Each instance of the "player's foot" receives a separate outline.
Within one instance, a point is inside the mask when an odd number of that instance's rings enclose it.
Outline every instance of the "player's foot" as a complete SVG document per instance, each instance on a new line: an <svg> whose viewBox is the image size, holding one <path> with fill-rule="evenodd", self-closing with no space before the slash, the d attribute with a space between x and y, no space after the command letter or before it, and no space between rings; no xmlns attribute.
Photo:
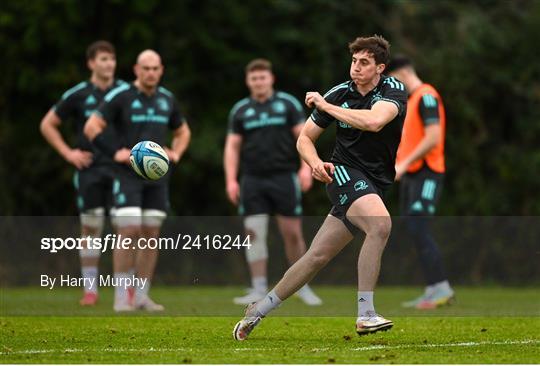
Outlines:
<svg viewBox="0 0 540 366"><path fill-rule="evenodd" d="M417 309L425 310L428 309L434 309L441 306L448 305L452 304L455 300L454 293L452 290L436 289L431 295L414 306Z"/></svg>
<svg viewBox="0 0 540 366"><path fill-rule="evenodd" d="M429 295L426 293L423 294L415 299L401 303L402 307L409 308L413 308L417 306L420 303L429 299Z"/></svg>
<svg viewBox="0 0 540 366"><path fill-rule="evenodd" d="M131 304L133 304L135 299L135 289L134 287L130 287L126 289L128 290L127 291L128 301Z"/></svg>
<svg viewBox="0 0 540 366"><path fill-rule="evenodd" d="M256 291L252 289L250 289L247 295L239 297L235 297L233 300L234 304L241 305L248 305L258 301L262 299L267 294L260 292Z"/></svg>
<svg viewBox="0 0 540 366"><path fill-rule="evenodd" d="M298 296L306 305L313 306L318 306L322 304L322 300L318 297L310 287L306 286L305 286L301 288L301 289L297 291L296 296Z"/></svg>
<svg viewBox="0 0 540 366"><path fill-rule="evenodd" d="M251 303L253 304L247 306L244 318L238 322L235 326L233 330L233 337L235 340L242 341L246 339L253 330L258 323L262 320L263 316L255 310L255 303Z"/></svg>
<svg viewBox="0 0 540 366"><path fill-rule="evenodd" d="M365 316L358 317L356 323L356 328L357 334L362 335L373 333L380 331L384 331L388 330L393 327L393 321L386 319L379 315L374 312L369 311Z"/></svg>
<svg viewBox="0 0 540 366"><path fill-rule="evenodd" d="M81 306L95 306L98 300L98 294L93 292L85 292L83 296L80 300L79 302Z"/></svg>
<svg viewBox="0 0 540 366"><path fill-rule="evenodd" d="M136 309L135 308L130 302L126 301L115 301L113 308L115 312L132 312Z"/></svg>
<svg viewBox="0 0 540 366"><path fill-rule="evenodd" d="M157 312L164 311L164 306L160 304L155 303L150 297L146 296L141 296L143 297L136 297L135 299L134 306L136 309L143 310L151 312Z"/></svg>

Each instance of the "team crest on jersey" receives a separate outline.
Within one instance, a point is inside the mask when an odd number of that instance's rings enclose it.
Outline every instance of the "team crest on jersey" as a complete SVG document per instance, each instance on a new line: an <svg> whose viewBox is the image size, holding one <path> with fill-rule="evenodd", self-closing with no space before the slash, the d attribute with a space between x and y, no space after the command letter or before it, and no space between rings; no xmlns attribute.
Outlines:
<svg viewBox="0 0 540 366"><path fill-rule="evenodd" d="M169 110L169 105L165 98L160 98L156 100L159 109L166 112Z"/></svg>
<svg viewBox="0 0 540 366"><path fill-rule="evenodd" d="M281 101L275 101L274 103L273 101L272 107L273 111L277 113L281 113L285 112L286 108L285 104Z"/></svg>
<svg viewBox="0 0 540 366"><path fill-rule="evenodd" d="M247 118L254 116L256 113L254 109L252 108L248 108L244 113L244 117Z"/></svg>

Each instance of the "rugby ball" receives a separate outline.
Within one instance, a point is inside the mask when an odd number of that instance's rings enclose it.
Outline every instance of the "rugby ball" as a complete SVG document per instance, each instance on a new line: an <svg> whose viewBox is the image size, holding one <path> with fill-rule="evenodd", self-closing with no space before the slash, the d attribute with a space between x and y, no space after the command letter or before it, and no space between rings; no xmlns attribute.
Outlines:
<svg viewBox="0 0 540 366"><path fill-rule="evenodd" d="M131 149L130 162L133 169L138 175L146 179L156 180L162 177L167 173L169 166L169 160L167 154L160 145L151 141L142 141L138 143Z"/></svg>

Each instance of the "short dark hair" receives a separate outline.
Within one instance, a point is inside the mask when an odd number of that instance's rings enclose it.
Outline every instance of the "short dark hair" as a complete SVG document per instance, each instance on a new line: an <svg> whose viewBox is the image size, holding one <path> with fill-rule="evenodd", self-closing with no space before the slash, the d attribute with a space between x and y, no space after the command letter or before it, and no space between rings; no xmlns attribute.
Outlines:
<svg viewBox="0 0 540 366"><path fill-rule="evenodd" d="M399 54L391 58L385 70L388 73L392 72L405 67L413 67L413 64L410 58L402 54Z"/></svg>
<svg viewBox="0 0 540 366"><path fill-rule="evenodd" d="M353 41L349 45L349 49L352 55L361 51L366 50L372 55L375 60L376 64L388 64L389 54L390 45L388 41L379 35L375 35L370 37L358 37Z"/></svg>
<svg viewBox="0 0 540 366"><path fill-rule="evenodd" d="M86 56L87 60L91 60L95 58L99 52L103 52L110 53L114 55L115 55L115 50L114 46L110 42L103 40L99 40L89 45L86 51Z"/></svg>
<svg viewBox="0 0 540 366"><path fill-rule="evenodd" d="M258 58L251 61L246 65L245 70L246 74L250 72L255 71L263 70L272 71L272 64L269 60L261 58Z"/></svg>

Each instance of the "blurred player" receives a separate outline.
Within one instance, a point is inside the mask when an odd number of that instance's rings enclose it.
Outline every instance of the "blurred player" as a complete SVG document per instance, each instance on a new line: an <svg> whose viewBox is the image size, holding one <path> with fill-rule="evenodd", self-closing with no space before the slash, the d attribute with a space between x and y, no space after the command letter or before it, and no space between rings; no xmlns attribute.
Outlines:
<svg viewBox="0 0 540 366"><path fill-rule="evenodd" d="M431 309L451 302L454 295L446 276L440 251L428 227L428 217L434 215L441 194L445 168L444 144L445 136L445 111L441 97L434 87L421 81L409 59L400 55L392 60L387 69L388 73L403 82L409 94L407 114L404 124L401 142L398 150L396 164L396 180L400 180L400 210L402 215L407 215L406 227L414 239L427 285L424 294L415 300L403 303L404 307L415 307L421 309Z"/></svg>
<svg viewBox="0 0 540 366"><path fill-rule="evenodd" d="M92 71L90 81L84 81L65 92L60 100L49 111L42 120L40 127L42 134L52 147L68 162L74 166L76 170L73 180L77 194L77 205L80 216L82 237L97 237L101 236L104 224L105 208L112 203L111 197L113 177L113 161L109 158L94 149L83 133L84 124L92 112L96 109L106 93L112 88L122 85L123 81L114 79L116 64L115 50L112 44L106 41L98 41L91 44L87 49L86 55L88 68ZM98 299L98 291L97 284L100 250L87 248L80 251L81 271L84 278L94 281L83 281L94 285L85 285L83 298L79 301L81 305L95 305ZM67 120L72 121L77 138L77 142L73 148L68 145L62 136L59 129L62 122ZM112 134L108 128L105 138L113 138Z"/></svg>
<svg viewBox="0 0 540 366"><path fill-rule="evenodd" d="M296 144L301 156L311 167L314 178L327 184L327 191L333 207L319 230L306 254L290 267L278 284L263 299L247 308L245 317L237 323L233 331L234 339L245 340L261 319L306 283L351 241L358 228L366 234L358 259L358 316L355 327L359 335L390 329L393 323L374 312L373 293L379 273L381 257L391 230L391 219L382 199L383 192L393 183L395 158L401 135L402 124L405 117L407 97L404 86L398 80L382 75L389 58L389 43L380 36L355 39L349 46L352 57L350 72L351 79L330 89L323 98L318 92L307 92L305 101L307 105L316 109L307 121ZM336 144L331 162L323 162L317 154L315 143L326 128L333 124L337 125Z"/></svg>
<svg viewBox="0 0 540 366"><path fill-rule="evenodd" d="M239 206L239 213L244 216L245 231L251 235L251 247L245 251L251 277L252 287L247 295L234 298L235 304L249 304L263 298L267 291L267 235L269 215L275 213L279 229L284 241L287 258L290 264L296 262L306 251L306 246L303 236L300 217L302 213L301 192L307 191L312 185L311 168L303 162L299 170L299 158L295 146L297 137L302 129L305 118L302 106L296 98L289 94L273 90L274 79L271 62L264 59L255 59L246 66L246 84L250 92L250 97L242 99L233 106L229 118L229 131L226 141L224 155L224 164L228 199L234 204ZM307 305L320 305L322 302L306 284L296 293ZM240 165L242 173L239 184L238 179Z"/></svg>
<svg viewBox="0 0 540 366"><path fill-rule="evenodd" d="M159 85L164 69L160 57L155 51L145 50L138 56L134 71L137 79L132 83L114 89L105 96L103 103L87 122L84 131L93 144L117 162L116 177L113 188L116 210L118 233L124 237L130 237L135 241L142 237L147 238L155 238L159 236L161 226L169 207L169 173L158 181L146 181L139 177L129 166L130 147L143 140L151 140L165 147L167 131L171 129L173 137L170 148L164 147L171 162L175 164L179 162L190 141L190 130L179 109L178 103L172 93ZM148 294L158 255L158 249L115 249L113 256L115 279L120 280L130 277L130 269L135 268L137 277L147 280L145 286L136 288L134 302L129 296L128 289L122 286L115 287L114 310L119 312L140 309L151 311L162 311L163 306L152 301ZM103 132L107 125L113 125L121 142L116 144L104 139Z"/></svg>

